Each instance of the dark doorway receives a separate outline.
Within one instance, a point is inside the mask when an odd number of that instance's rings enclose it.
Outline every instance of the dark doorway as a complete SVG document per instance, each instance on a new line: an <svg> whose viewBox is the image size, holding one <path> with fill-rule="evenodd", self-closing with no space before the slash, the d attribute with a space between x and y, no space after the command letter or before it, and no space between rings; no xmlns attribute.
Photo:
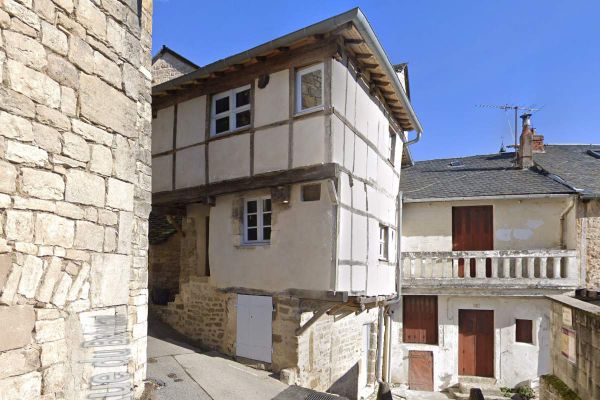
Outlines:
<svg viewBox="0 0 600 400"><path fill-rule="evenodd" d="M409 351L409 390L429 391L433 391L433 353L430 351Z"/></svg>
<svg viewBox="0 0 600 400"><path fill-rule="evenodd" d="M452 231L453 251L466 251L493 250L493 206L465 206L465 207L452 207ZM471 259L469 270L470 277L476 277L476 263L475 259ZM465 277L464 259L459 259L459 277ZM491 277L491 259L486 259L486 277Z"/></svg>
<svg viewBox="0 0 600 400"><path fill-rule="evenodd" d="M494 312L486 310L459 310L459 375L490 377L494 377Z"/></svg>

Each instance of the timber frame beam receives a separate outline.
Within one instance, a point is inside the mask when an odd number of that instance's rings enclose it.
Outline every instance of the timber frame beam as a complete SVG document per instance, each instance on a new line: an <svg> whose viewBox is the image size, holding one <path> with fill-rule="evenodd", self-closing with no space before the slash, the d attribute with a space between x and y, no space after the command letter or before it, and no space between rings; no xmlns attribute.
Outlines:
<svg viewBox="0 0 600 400"><path fill-rule="evenodd" d="M217 182L213 184L204 185L188 188L156 193L152 194L152 200L153 208L160 207L174 208L188 204L195 203L202 203L207 204L209 199L215 196L224 194L292 184L309 181L332 179L336 185L340 174L340 169L339 165L332 163L325 164L293 169L271 173L261 174L227 181Z"/></svg>

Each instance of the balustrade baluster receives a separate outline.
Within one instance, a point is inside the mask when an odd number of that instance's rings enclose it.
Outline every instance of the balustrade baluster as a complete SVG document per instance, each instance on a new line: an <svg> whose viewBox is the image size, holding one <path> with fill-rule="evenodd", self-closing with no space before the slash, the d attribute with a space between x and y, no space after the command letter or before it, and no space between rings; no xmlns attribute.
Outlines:
<svg viewBox="0 0 600 400"><path fill-rule="evenodd" d="M527 278L532 279L530 278L534 278L535 260L535 258L533 257L527 257Z"/></svg>
<svg viewBox="0 0 600 400"><path fill-rule="evenodd" d="M519 278L523 277L522 264L522 258L520 257L516 257L515 260L515 278Z"/></svg>
<svg viewBox="0 0 600 400"><path fill-rule="evenodd" d="M459 259L457 258L453 258L451 259L452 265L452 277L454 278L458 278L459 276Z"/></svg>
<svg viewBox="0 0 600 400"><path fill-rule="evenodd" d="M478 258L480 257L476 258L476 278L486 278L486 259L484 258Z"/></svg>
<svg viewBox="0 0 600 400"><path fill-rule="evenodd" d="M504 257L502 260L503 271L502 276L504 278L509 278L510 276L510 258L508 257Z"/></svg>
<svg viewBox="0 0 600 400"><path fill-rule="evenodd" d="M547 257L542 256L541 258L540 256L540 278L542 279L547 278L548 274L547 273Z"/></svg>
<svg viewBox="0 0 600 400"><path fill-rule="evenodd" d="M491 277L494 278L498 278L498 258L496 257L492 257L490 258L491 270Z"/></svg>

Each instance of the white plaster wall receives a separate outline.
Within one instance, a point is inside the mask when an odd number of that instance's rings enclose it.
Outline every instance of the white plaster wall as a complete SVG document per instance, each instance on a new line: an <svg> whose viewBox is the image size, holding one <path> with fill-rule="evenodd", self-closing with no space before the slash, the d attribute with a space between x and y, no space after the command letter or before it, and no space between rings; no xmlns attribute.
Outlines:
<svg viewBox="0 0 600 400"><path fill-rule="evenodd" d="M212 141L208 144L209 148L209 181L214 182L238 178L250 175L250 134L248 134L230 136L219 140Z"/></svg>
<svg viewBox="0 0 600 400"><path fill-rule="evenodd" d="M182 102L178 104L176 147L179 148L205 141L206 123L206 118L207 96L201 96L190 100Z"/></svg>
<svg viewBox="0 0 600 400"><path fill-rule="evenodd" d="M261 130L255 132L254 141L254 173L257 174L279 170L285 170L288 166L289 140L289 126L287 124Z"/></svg>
<svg viewBox="0 0 600 400"><path fill-rule="evenodd" d="M205 173L206 169L205 164L205 145L199 145L177 151L176 156L176 189L191 187L205 184Z"/></svg>
<svg viewBox="0 0 600 400"><path fill-rule="evenodd" d="M394 305L392 340L392 354L391 361L392 383L408 383L408 350L432 351L434 359L434 389L438 391L458 383L458 309L493 310L495 331L494 340L494 376L500 385L513 387L518 384L551 372L550 345L550 320L551 312L549 300L537 298L464 297L438 296L439 345L409 344L402 343L402 303ZM534 321L533 344L515 343L515 319L530 319Z"/></svg>
<svg viewBox="0 0 600 400"><path fill-rule="evenodd" d="M294 121L293 126L293 140L292 163L293 167L299 167L325 163L325 123L323 114L310 117Z"/></svg>
<svg viewBox="0 0 600 400"><path fill-rule="evenodd" d="M336 218L332 201L329 197L325 181L322 181L321 201L305 202L300 201L300 185L293 185L289 205L273 203L272 225L272 236L270 244L262 245L243 245L242 240L242 232L239 218L231 217L236 214L235 208L242 203L240 199L270 194L268 189L217 197L215 206L210 210L210 237L209 252L212 282L219 287L240 287L275 292L291 288L313 290L333 290L334 270L332 261L333 231Z"/></svg>
<svg viewBox="0 0 600 400"><path fill-rule="evenodd" d="M173 106L158 110L157 117L152 119L152 154L155 154L170 150L172 149L173 145L174 110L174 106Z"/></svg>
<svg viewBox="0 0 600 400"><path fill-rule="evenodd" d="M388 161L389 123L386 116L375 101L371 99L368 93L356 80L355 72L346 68L342 63L332 59L332 105L335 111L331 116L332 148L333 160L341 164L348 172L342 173L339 190L341 205L339 231L339 259L337 289L356 293L361 292L370 295L392 294L395 290L395 268L393 256L390 263L379 261L379 226L382 222L395 230L396 220L396 201L399 179L395 171L400 172L401 148L401 138L397 140L396 166L392 166ZM351 187L348 174L352 176L353 185ZM395 243L390 243L390 247L395 247Z"/></svg>
<svg viewBox="0 0 600 400"><path fill-rule="evenodd" d="M153 171L152 178L152 192L157 192L168 191L172 190L172 155L166 155L158 157L152 159L152 167Z"/></svg>
<svg viewBox="0 0 600 400"><path fill-rule="evenodd" d="M267 86L262 89L258 88L258 79L255 80L255 97L254 126L257 127L289 119L289 96L290 86L289 69L270 74L269 82Z"/></svg>
<svg viewBox="0 0 600 400"><path fill-rule="evenodd" d="M539 199L437 202L423 203L405 203L403 211L403 230L402 243L403 251L452 251L452 206L494 205L494 250L560 249L560 215L566 208L571 200L564 198ZM575 247L575 221L574 210L566 216L566 242L570 249Z"/></svg>

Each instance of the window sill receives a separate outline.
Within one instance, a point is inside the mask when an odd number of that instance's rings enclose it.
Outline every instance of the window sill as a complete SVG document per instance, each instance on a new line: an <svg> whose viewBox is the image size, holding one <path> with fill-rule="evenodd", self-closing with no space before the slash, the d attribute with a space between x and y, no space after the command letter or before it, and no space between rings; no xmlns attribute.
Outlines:
<svg viewBox="0 0 600 400"><path fill-rule="evenodd" d="M240 243L237 247L236 245L237 248L248 249L253 249L251 248L270 246L272 242L268 241L269 242L265 241L263 242L246 242Z"/></svg>
<svg viewBox="0 0 600 400"><path fill-rule="evenodd" d="M221 133L215 134L210 133L209 141L214 140L225 137L232 136L245 133L251 130L253 126L249 125L237 129Z"/></svg>
<svg viewBox="0 0 600 400"><path fill-rule="evenodd" d="M326 109L324 105L319 105L321 106L318 106L303 110L299 111L296 111L293 116L294 118L298 117L302 117L308 115L320 112L322 112Z"/></svg>

